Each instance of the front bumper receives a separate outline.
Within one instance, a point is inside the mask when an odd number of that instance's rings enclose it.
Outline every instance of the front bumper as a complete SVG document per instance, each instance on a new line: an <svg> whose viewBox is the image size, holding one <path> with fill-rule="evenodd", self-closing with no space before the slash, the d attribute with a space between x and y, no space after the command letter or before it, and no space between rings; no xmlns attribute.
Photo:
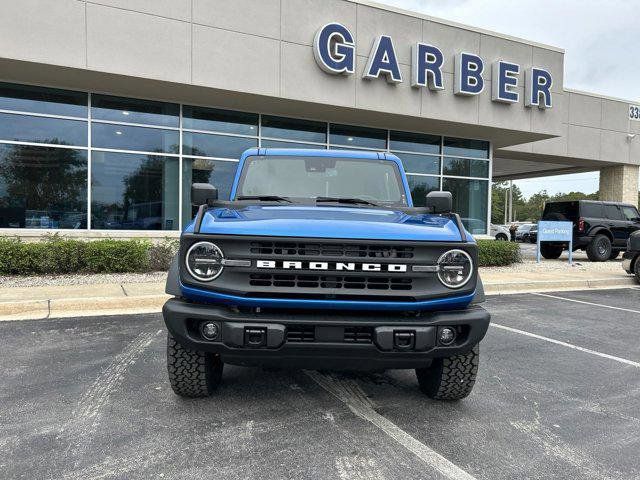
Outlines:
<svg viewBox="0 0 640 480"><path fill-rule="evenodd" d="M634 251L626 251L623 255L623 260L622 264L623 268L629 275L634 273L632 268L633 266L633 262L636 257L640 256L640 252Z"/></svg>
<svg viewBox="0 0 640 480"><path fill-rule="evenodd" d="M379 313L341 312L285 312L245 313L223 306L195 304L174 297L163 306L163 315L168 330L178 342L191 349L219 354L225 363L240 365L285 366L297 368L330 368L374 370L396 368L415 368L427 366L433 358L448 356L468 351L485 336L491 318L487 311L476 305L460 310L428 312L410 316L392 312ZM453 326L459 332L452 346L437 345L438 327ZM200 325L205 321L215 322L219 329L219 337L212 341L205 339L200 332Z"/></svg>

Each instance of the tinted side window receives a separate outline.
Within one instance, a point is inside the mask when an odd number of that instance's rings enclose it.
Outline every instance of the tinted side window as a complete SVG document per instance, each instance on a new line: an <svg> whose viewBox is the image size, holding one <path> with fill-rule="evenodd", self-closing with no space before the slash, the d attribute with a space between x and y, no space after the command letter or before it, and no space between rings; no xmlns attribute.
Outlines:
<svg viewBox="0 0 640 480"><path fill-rule="evenodd" d="M603 208L602 204L598 203L588 203L586 202L581 204L581 216L591 218L603 218Z"/></svg>
<svg viewBox="0 0 640 480"><path fill-rule="evenodd" d="M622 214L618 206L616 205L611 205L605 204L604 206L604 210L606 218L613 220L622 220L623 218Z"/></svg>
<svg viewBox="0 0 640 480"><path fill-rule="evenodd" d="M628 206L622 206L622 211L626 219L626 220L637 221L640 217L640 215L636 209L632 207Z"/></svg>

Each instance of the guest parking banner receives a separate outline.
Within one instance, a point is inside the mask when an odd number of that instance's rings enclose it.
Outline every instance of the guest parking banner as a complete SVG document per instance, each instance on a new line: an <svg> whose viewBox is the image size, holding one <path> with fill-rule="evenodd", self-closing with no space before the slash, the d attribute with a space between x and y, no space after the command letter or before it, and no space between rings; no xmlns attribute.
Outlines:
<svg viewBox="0 0 640 480"><path fill-rule="evenodd" d="M573 222L555 221L540 221L538 224L537 247L536 257L538 263L541 262L541 242L568 242L569 264L572 264L573 238Z"/></svg>

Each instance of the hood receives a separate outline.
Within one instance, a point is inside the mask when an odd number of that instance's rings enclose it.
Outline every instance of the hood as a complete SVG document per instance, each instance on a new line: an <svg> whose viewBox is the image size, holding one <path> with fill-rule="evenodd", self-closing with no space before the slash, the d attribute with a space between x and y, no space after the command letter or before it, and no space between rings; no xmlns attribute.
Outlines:
<svg viewBox="0 0 640 480"><path fill-rule="evenodd" d="M376 209L340 207L292 206L254 206L237 209L223 208L210 209L204 214L200 232L206 234L328 238L454 242L462 240L455 222L448 218L435 215L410 215L401 211ZM193 232L193 223L187 227L186 232Z"/></svg>

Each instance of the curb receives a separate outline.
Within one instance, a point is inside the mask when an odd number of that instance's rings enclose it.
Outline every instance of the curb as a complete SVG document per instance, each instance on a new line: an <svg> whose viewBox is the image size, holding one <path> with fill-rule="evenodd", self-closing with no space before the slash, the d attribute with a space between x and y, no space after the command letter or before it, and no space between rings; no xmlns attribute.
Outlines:
<svg viewBox="0 0 640 480"><path fill-rule="evenodd" d="M164 304L171 296L163 294L161 295L144 295L120 297L98 297L21 301L0 302L0 321L29 320L36 320L56 318L144 314L161 312ZM486 295L501 295L568 290L600 289L638 286L633 277L624 277L582 280L538 281L526 281L506 283L488 282L484 284Z"/></svg>

